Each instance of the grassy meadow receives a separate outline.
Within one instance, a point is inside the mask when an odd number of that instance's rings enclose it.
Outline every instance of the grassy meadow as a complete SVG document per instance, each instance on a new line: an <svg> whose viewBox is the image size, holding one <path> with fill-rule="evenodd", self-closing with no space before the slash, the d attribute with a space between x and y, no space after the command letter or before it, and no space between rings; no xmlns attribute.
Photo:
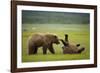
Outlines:
<svg viewBox="0 0 100 73"><path fill-rule="evenodd" d="M76 60L89 59L90 57L90 37L89 39L90 35L89 26L88 24L41 24L43 25L39 24L24 24L24 26L22 28L22 62L33 62L48 61L54 61L69 60ZM80 43L82 47L83 46L85 47L85 51L80 54L63 54L62 52L62 48L60 48L64 45L61 43L58 45L53 45L53 46L55 49L55 54L52 54L48 51L47 55L43 55L42 48L41 46L38 50L38 53L35 55L28 55L27 52L27 41L28 37L36 33L52 33L57 34L58 37L62 39L63 39L66 37L63 35L68 34L69 36L69 42L75 44Z"/></svg>

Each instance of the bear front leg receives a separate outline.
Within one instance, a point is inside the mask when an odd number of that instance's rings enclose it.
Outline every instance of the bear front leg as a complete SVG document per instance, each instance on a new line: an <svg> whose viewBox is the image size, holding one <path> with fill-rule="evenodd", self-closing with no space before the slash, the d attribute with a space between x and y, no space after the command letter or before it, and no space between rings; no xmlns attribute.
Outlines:
<svg viewBox="0 0 100 73"><path fill-rule="evenodd" d="M51 53L54 54L55 54L55 51L52 44L48 46L50 47L48 48Z"/></svg>
<svg viewBox="0 0 100 73"><path fill-rule="evenodd" d="M47 54L47 46L44 45L43 48L43 54Z"/></svg>

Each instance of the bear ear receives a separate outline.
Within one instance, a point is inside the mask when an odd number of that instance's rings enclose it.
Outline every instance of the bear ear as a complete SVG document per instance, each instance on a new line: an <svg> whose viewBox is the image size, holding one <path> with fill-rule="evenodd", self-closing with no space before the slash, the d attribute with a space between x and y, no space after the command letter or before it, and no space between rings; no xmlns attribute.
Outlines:
<svg viewBox="0 0 100 73"><path fill-rule="evenodd" d="M81 46L79 45L81 44L76 44L77 47Z"/></svg>

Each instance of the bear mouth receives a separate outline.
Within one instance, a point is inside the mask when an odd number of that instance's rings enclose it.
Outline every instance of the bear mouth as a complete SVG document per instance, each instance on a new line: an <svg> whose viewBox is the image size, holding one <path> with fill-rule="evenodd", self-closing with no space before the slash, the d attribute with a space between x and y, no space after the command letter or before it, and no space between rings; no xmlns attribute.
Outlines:
<svg viewBox="0 0 100 73"><path fill-rule="evenodd" d="M60 42L56 42L57 45L61 43Z"/></svg>

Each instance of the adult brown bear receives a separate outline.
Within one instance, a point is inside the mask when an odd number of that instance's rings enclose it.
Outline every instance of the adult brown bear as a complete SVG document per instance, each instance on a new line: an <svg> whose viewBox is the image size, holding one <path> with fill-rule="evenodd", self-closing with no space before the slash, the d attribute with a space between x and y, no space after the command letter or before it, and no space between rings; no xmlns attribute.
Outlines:
<svg viewBox="0 0 100 73"><path fill-rule="evenodd" d="M39 34L40 33L36 34L33 34L30 38L29 36L28 43L28 53L29 55L33 54L37 54L37 51L39 47L43 47L43 54L46 54L47 52L47 47L51 53L54 54L55 54L55 52L53 46L54 42L55 44L59 44L59 40L57 36L53 34L48 33L50 34L41 34L43 33Z"/></svg>

